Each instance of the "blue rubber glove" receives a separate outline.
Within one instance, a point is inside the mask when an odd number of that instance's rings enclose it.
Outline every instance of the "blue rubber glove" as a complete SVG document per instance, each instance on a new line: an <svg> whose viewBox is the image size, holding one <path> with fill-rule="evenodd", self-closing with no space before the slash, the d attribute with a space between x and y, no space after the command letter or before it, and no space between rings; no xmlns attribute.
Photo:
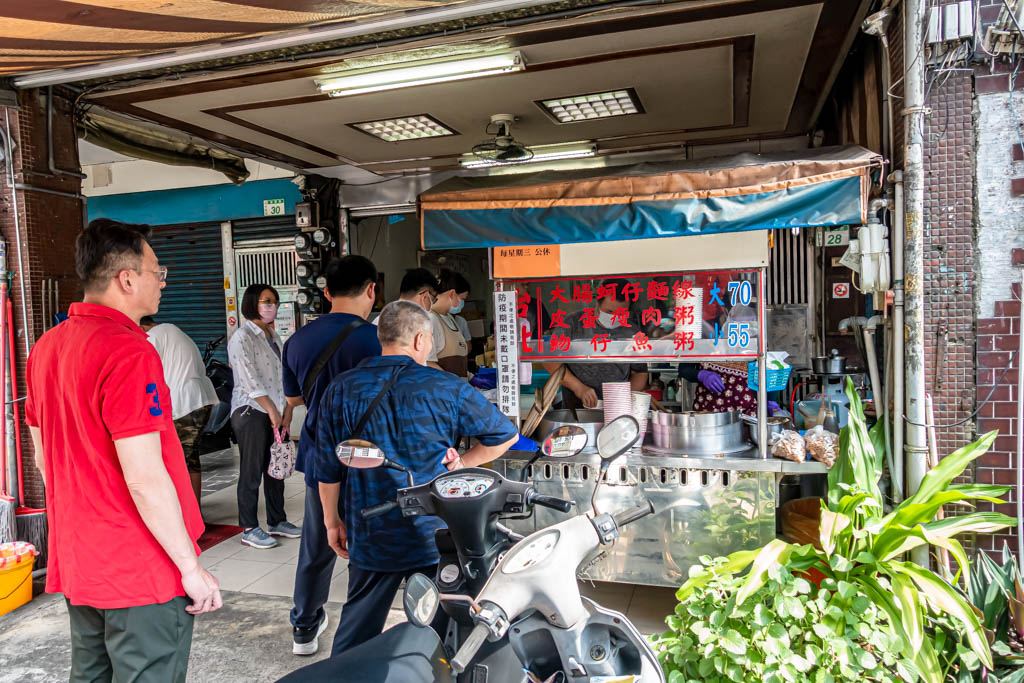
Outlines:
<svg viewBox="0 0 1024 683"><path fill-rule="evenodd" d="M767 403L767 414L769 417L775 415L773 414L781 408L777 402L769 400Z"/></svg>
<svg viewBox="0 0 1024 683"><path fill-rule="evenodd" d="M519 435L519 440L508 450L523 451L534 451L538 450L539 446L536 442L524 436Z"/></svg>
<svg viewBox="0 0 1024 683"><path fill-rule="evenodd" d="M724 389L724 383L720 375L710 370L701 370L697 377L699 382L710 392L716 394L722 392Z"/></svg>

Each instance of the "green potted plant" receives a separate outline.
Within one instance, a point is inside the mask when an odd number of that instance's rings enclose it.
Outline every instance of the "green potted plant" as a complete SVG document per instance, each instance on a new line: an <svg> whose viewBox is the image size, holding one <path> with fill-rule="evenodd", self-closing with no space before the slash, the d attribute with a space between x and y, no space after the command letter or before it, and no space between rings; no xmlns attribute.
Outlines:
<svg viewBox="0 0 1024 683"><path fill-rule="evenodd" d="M759 550L736 552L723 561L696 568L676 594L683 605L721 576L736 576L750 567L741 581L733 583L728 598L733 610L742 609L778 574L816 570L826 577L815 600L825 594L826 608L820 616L819 631L829 630L836 637L846 638L849 616L867 602L885 618L875 621L899 647L900 659L893 664L904 680L920 679L929 683L942 683L949 667L940 662L936 640L938 632L928 627L934 619L946 619L981 665L992 670L992 653L980 619L973 606L955 586L929 570L904 560L907 551L926 544L946 549L959 565L958 574L971 581L970 565L963 547L954 537L962 533L991 533L1015 524L1016 520L996 512L975 512L942 520L934 519L941 505L976 500L1000 503L1009 487L952 483L974 459L986 452L997 434L993 432L947 456L925 477L918 491L886 515L879 486L884 448L881 424L868 431L861 402L848 379L846 391L850 401L849 424L840 435L840 455L829 474L828 500L823 503L820 533L821 549L774 540ZM679 614L680 622L670 622L671 631L655 640L670 678L677 671L676 681L689 680L674 664L674 656L665 645L691 628L686 608Z"/></svg>

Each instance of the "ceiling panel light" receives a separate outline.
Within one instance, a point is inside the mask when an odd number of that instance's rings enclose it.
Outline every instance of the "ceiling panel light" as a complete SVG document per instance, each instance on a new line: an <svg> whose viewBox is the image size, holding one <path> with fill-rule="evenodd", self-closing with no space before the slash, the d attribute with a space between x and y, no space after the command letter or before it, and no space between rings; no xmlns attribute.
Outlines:
<svg viewBox="0 0 1024 683"><path fill-rule="evenodd" d="M579 95L538 101L537 103L545 112L559 123L570 123L643 113L643 109L634 89L630 88L619 90Z"/></svg>
<svg viewBox="0 0 1024 683"><path fill-rule="evenodd" d="M464 59L428 60L407 63L397 67L359 69L345 75L335 75L314 79L320 91L334 97L348 96L428 84L459 80L523 70L524 64L521 53L511 52Z"/></svg>
<svg viewBox="0 0 1024 683"><path fill-rule="evenodd" d="M364 133L388 142L393 142L456 135L457 133L429 115L424 114L390 119L346 124Z"/></svg>
<svg viewBox="0 0 1024 683"><path fill-rule="evenodd" d="M473 154L465 154L460 157L460 164L465 168L478 168L496 166L506 166L518 164L527 164L568 159L593 157L596 153L596 145L591 142L571 143L533 146L529 148L535 156L525 160L519 161L500 162L495 160L480 158Z"/></svg>

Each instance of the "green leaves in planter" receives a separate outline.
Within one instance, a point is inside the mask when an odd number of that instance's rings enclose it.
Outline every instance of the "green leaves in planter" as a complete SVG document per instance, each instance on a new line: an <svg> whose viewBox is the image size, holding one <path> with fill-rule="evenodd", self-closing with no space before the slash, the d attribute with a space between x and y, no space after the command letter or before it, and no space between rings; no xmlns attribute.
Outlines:
<svg viewBox="0 0 1024 683"><path fill-rule="evenodd" d="M994 662L982 621L992 629L990 614L975 609L955 586L925 569L903 561L907 551L924 544L945 548L957 561L966 582L977 595L987 595L994 579L979 583L956 536L963 533L992 533L1017 523L1013 518L994 512L977 512L940 521L933 518L943 504L978 500L1000 503L1007 487L951 483L994 442L994 432L947 456L923 481L918 492L885 515L879 485L884 454L879 425L868 431L861 403L849 380L846 389L850 401L849 424L840 434L840 454L829 474L828 502L822 508L820 535L822 550L774 540L758 551L742 551L695 569L676 595L686 608L674 633L686 634L690 618L699 624L707 653L739 658L744 680L921 680L927 683L942 683L948 668L961 675L973 660L990 669ZM1018 605L1024 624L1024 589L1000 580L1002 602L992 596L999 606ZM814 569L825 576L820 589L797 587L793 573ZM723 646L721 634L731 631L747 638L747 652L740 656ZM683 658L667 671L685 670L687 678L700 675L701 661ZM822 653L807 672L802 672L802 652L812 645ZM950 665L945 654L958 645L972 654ZM719 677L725 669L715 668L709 680L731 680ZM715 627L702 616L717 611ZM804 636L798 645L792 638L791 627ZM764 665L752 665L760 656ZM986 577L994 573L985 565Z"/></svg>
<svg viewBox="0 0 1024 683"><path fill-rule="evenodd" d="M670 623L671 630L651 639L670 681L756 682L767 681L837 681L846 680L894 682L900 680L897 667L902 643L879 637L884 630L884 615L864 595L851 595L862 611L845 614L830 602L838 598L838 592L819 589L805 579L777 568L767 572L763 584L740 605L733 599L745 584L745 579L725 570L727 560L721 557L705 568L709 579L700 585L691 586L681 604L687 614L697 612L708 616ZM839 617L836 630L822 624L826 612ZM847 583L843 588L848 594L855 586ZM693 641L690 634L699 634L700 643Z"/></svg>

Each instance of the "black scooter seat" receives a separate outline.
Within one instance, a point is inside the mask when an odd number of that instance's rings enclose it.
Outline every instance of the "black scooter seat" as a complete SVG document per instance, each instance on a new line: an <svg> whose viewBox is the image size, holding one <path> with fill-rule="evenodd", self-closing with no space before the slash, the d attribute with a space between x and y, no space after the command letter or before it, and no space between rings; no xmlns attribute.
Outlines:
<svg viewBox="0 0 1024 683"><path fill-rule="evenodd" d="M455 679L447 662L447 657L437 633L428 627L419 627L406 622L395 626L370 640L339 655L299 669L281 679L279 683L319 682L386 683L454 683Z"/></svg>

